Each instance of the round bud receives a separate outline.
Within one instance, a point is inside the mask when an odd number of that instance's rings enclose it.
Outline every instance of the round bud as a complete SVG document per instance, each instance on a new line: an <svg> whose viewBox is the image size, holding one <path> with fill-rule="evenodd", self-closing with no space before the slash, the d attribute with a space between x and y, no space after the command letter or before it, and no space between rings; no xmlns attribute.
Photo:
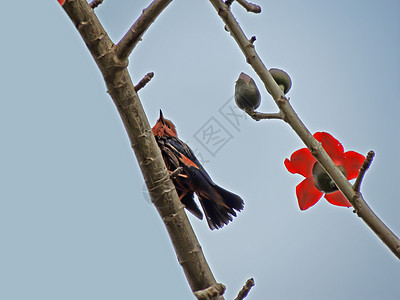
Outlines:
<svg viewBox="0 0 400 300"><path fill-rule="evenodd" d="M241 73L235 85L235 101L238 107L243 110L248 110L253 111L260 106L261 100L261 96L259 91L253 79L245 73Z"/></svg>
<svg viewBox="0 0 400 300"><path fill-rule="evenodd" d="M269 69L269 71L276 82L280 87L284 93L285 94L287 94L289 91L291 87L292 83L290 76L285 72L282 70L274 68Z"/></svg>

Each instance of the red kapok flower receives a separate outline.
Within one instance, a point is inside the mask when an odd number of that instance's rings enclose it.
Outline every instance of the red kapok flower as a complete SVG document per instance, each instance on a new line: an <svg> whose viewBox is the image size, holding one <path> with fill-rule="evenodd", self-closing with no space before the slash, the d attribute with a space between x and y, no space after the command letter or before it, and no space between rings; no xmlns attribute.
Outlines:
<svg viewBox="0 0 400 300"><path fill-rule="evenodd" d="M338 189L333 181L315 158L307 148L303 148L296 151L292 154L290 159L285 159L284 163L288 171L293 174L298 173L306 178L296 187L296 193L300 209L305 210L316 204L319 199L325 194L326 200L333 205L351 207L350 203ZM328 133L324 132L316 132L313 136L321 143L323 148L342 172L346 176L348 180L356 178L365 158L363 155L353 151L344 152L344 149L340 142Z"/></svg>
<svg viewBox="0 0 400 300"><path fill-rule="evenodd" d="M64 4L66 0L59 0L57 1L61 4L59 5L64 5Z"/></svg>

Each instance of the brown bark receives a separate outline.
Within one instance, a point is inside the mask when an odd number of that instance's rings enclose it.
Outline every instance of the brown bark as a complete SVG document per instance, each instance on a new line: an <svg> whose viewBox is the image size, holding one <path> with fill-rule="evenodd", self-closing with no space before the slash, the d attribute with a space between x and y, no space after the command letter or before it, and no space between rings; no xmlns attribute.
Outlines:
<svg viewBox="0 0 400 300"><path fill-rule="evenodd" d="M160 1L154 1L150 6L155 3L159 5L154 15L149 15L149 9L143 11L146 16L146 25L141 19L134 24L140 24L141 32L133 38L127 33L121 45L127 45L116 47L109 37L88 3L84 0L67 0L63 7L79 32L102 73L109 93L115 103L124 125L140 167L153 203L156 207L167 229L177 255L178 260L184 271L192 291L205 289L215 284L215 279L207 263L197 239L185 213L165 165L140 101L127 69L128 62L126 53L130 53L144 32L157 16L172 0ZM120 47L126 47L125 51ZM223 299L222 296L216 299Z"/></svg>

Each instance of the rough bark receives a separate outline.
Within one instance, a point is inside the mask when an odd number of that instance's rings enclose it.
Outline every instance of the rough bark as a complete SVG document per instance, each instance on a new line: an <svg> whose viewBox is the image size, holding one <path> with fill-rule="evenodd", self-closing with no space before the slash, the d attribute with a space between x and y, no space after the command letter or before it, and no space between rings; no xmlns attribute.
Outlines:
<svg viewBox="0 0 400 300"><path fill-rule="evenodd" d="M165 224L177 255L178 260L184 271L192 291L203 290L217 283L207 263L197 239L185 213L184 208L179 199L151 130L150 126L130 76L127 69L128 63L126 52L122 50L113 43L99 21L90 5L84 0L67 0L63 7L82 37L99 68L104 78L109 93L115 103L124 125L140 167L152 200ZM157 0L157 4L164 2L161 6L165 8L171 0L163 1ZM148 22L153 22L157 15L153 15L153 19L149 17ZM132 43L128 42L129 51L133 50ZM144 31L142 30L138 37L140 38ZM141 28L146 28L141 22Z"/></svg>

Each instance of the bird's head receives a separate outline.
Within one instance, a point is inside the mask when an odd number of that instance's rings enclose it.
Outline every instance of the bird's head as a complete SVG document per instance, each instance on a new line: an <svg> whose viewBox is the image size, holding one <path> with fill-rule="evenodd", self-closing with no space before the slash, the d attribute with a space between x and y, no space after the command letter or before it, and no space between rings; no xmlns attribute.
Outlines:
<svg viewBox="0 0 400 300"><path fill-rule="evenodd" d="M160 110L160 116L155 125L152 129L154 136L159 137L170 136L177 137L177 133L174 124L169 120L164 118L161 109Z"/></svg>

